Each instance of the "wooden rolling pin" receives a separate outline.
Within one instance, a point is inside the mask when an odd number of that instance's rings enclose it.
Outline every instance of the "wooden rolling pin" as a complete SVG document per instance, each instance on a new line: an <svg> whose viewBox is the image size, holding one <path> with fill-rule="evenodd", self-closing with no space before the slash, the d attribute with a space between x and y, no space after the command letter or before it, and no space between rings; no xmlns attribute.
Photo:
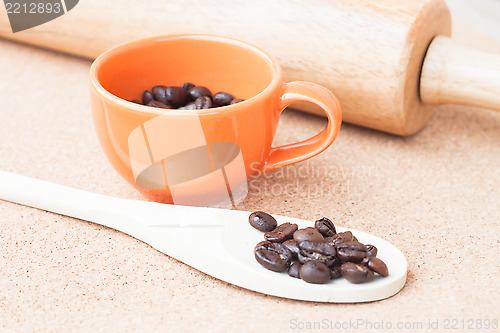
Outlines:
<svg viewBox="0 0 500 333"><path fill-rule="evenodd" d="M161 34L192 33L215 34L233 37L255 44L274 56L283 67L285 80L307 80L326 86L337 95L343 107L345 121L400 135L410 135L421 129L428 119L435 105L447 103L458 103L500 110L500 56L463 48L449 38L451 25L448 9L442 0L359 0L355 1L335 0L258 0L254 1L236 0L168 0L131 1L117 0L84 0L65 15L35 28L12 34L6 13L0 10L0 33L3 37L92 58L114 45L132 39ZM296 107L311 112L319 111L310 105L303 104Z"/></svg>

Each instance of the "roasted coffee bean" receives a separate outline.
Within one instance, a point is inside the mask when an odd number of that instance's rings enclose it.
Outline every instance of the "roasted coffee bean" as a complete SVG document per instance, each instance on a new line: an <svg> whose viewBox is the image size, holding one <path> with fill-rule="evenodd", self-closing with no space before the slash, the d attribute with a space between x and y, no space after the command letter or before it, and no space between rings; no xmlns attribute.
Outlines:
<svg viewBox="0 0 500 333"><path fill-rule="evenodd" d="M299 271L300 278L309 283L322 284L327 283L330 279L330 270L324 263L316 261L310 261L304 264L303 264Z"/></svg>
<svg viewBox="0 0 500 333"><path fill-rule="evenodd" d="M337 246L342 243L352 241L354 241L354 237L350 231L348 231L344 232L338 233L332 236L325 239L325 242L333 244L336 246Z"/></svg>
<svg viewBox="0 0 500 333"><path fill-rule="evenodd" d="M377 255L378 250L377 249L374 245L367 244L366 246L365 244L367 255L367 257L376 257Z"/></svg>
<svg viewBox="0 0 500 333"><path fill-rule="evenodd" d="M212 99L215 106L218 107L229 105L234 98L234 96L228 93L224 92L219 92L215 94L214 94Z"/></svg>
<svg viewBox="0 0 500 333"><path fill-rule="evenodd" d="M184 106L177 108L180 110L195 110L196 108L195 103L193 102L191 102L189 103Z"/></svg>
<svg viewBox="0 0 500 333"><path fill-rule="evenodd" d="M288 271L288 275L295 278L299 278L300 279L299 271L302 266L303 265L299 262L295 262L289 267Z"/></svg>
<svg viewBox="0 0 500 333"><path fill-rule="evenodd" d="M166 89L167 87L162 85L158 85L152 88L152 93L154 100L158 101L164 104L168 104L167 99L166 93Z"/></svg>
<svg viewBox="0 0 500 333"><path fill-rule="evenodd" d="M315 226L321 234L325 237L330 237L336 234L336 230L334 225L328 218L324 217L314 222Z"/></svg>
<svg viewBox="0 0 500 333"><path fill-rule="evenodd" d="M187 97L189 92L193 87L194 89L195 85L189 82L187 82L183 84L182 83L181 88L185 91L186 95Z"/></svg>
<svg viewBox="0 0 500 333"><path fill-rule="evenodd" d="M324 241L324 237L320 234L318 230L312 227L307 227L307 228L296 230L293 236L293 238L299 243L305 241L313 241L320 242Z"/></svg>
<svg viewBox="0 0 500 333"><path fill-rule="evenodd" d="M180 86L170 86L168 87L161 85L154 86L151 91L145 90L142 95L142 100L133 100L132 102L145 105L152 104L149 106L165 108L185 110L204 109L232 104L242 101L241 99L235 99L233 95L225 92L218 92L212 99L212 94L210 90L203 86L196 86L190 82L186 82ZM154 101L162 103L163 105L154 103L150 103ZM208 97L198 100L200 97ZM169 107L162 106L164 105Z"/></svg>
<svg viewBox="0 0 500 333"><path fill-rule="evenodd" d="M310 227L297 230L297 224L285 223L278 226L276 220L270 215L259 210L249 215L249 221L252 226L262 231L268 231L265 235L266 240L259 242L254 249L255 258L265 268L278 272L287 271L289 276L301 279L309 283L326 283L331 279L335 279L342 276L352 283L361 283L369 281L377 274L386 277L389 273L386 264L377 257L377 248L372 245L365 245L357 241L350 231L340 233L324 238L319 229L326 235L336 231L330 220L323 218L315 222L315 228ZM289 237L293 233L293 238Z"/></svg>
<svg viewBox="0 0 500 333"><path fill-rule="evenodd" d="M305 251L299 251L297 258L298 258L299 262L303 263L303 264L310 261L316 261L321 262L328 266L333 266L341 264L337 257L329 257L321 256L316 253L312 253Z"/></svg>
<svg viewBox="0 0 500 333"><path fill-rule="evenodd" d="M277 272L281 272L286 270L289 266L290 262L285 260L284 257L277 252L265 249L260 249L255 252L255 258L261 265L267 269Z"/></svg>
<svg viewBox="0 0 500 333"><path fill-rule="evenodd" d="M255 251L260 248L264 248L268 246L271 242L267 241L262 241L258 243L257 243L255 247L254 246L254 251Z"/></svg>
<svg viewBox="0 0 500 333"><path fill-rule="evenodd" d="M195 100L200 97L207 96L211 98L213 96L212 95L211 91L207 88L203 86L196 86L189 91L188 96L189 99L194 101Z"/></svg>
<svg viewBox="0 0 500 333"><path fill-rule="evenodd" d="M366 266L372 270L373 271L384 277L387 277L389 273L388 274L388 269L386 265L381 259L374 257L368 257L364 259L363 258L362 265Z"/></svg>
<svg viewBox="0 0 500 333"><path fill-rule="evenodd" d="M149 106L158 108L171 109L172 109L172 107L163 103L159 101L154 100L150 102L146 105Z"/></svg>
<svg viewBox="0 0 500 333"><path fill-rule="evenodd" d="M301 263L305 263L309 261L319 261L329 266L333 265L336 261L336 251L335 247L331 244L320 242L305 241L299 243L299 249L298 258Z"/></svg>
<svg viewBox="0 0 500 333"><path fill-rule="evenodd" d="M257 250L262 249L275 251L283 255L286 260L291 261L293 256L291 252L284 245L280 243L275 243L267 241L263 241L258 243L261 244L255 249Z"/></svg>
<svg viewBox="0 0 500 333"><path fill-rule="evenodd" d="M139 104L143 105L144 104L140 101L136 99L132 100L133 103Z"/></svg>
<svg viewBox="0 0 500 333"><path fill-rule="evenodd" d="M261 211L257 211L252 213L251 213L249 217L249 221L250 225L260 231L267 232L271 231L275 229L277 225L277 221L271 215Z"/></svg>
<svg viewBox="0 0 500 333"><path fill-rule="evenodd" d="M230 102L231 106L233 104L239 103L243 101L243 99L236 98L234 99Z"/></svg>
<svg viewBox="0 0 500 333"><path fill-rule="evenodd" d="M292 253L294 256L294 258L297 258L299 251L298 242L293 239L290 239L283 242L283 245L287 247Z"/></svg>
<svg viewBox="0 0 500 333"><path fill-rule="evenodd" d="M177 108L182 106L185 105L187 100L185 91L181 88L176 86L171 86L166 88L166 94L167 104L172 106L173 108Z"/></svg>
<svg viewBox="0 0 500 333"><path fill-rule="evenodd" d="M366 256L366 248L364 244L354 241L349 242L340 243L337 247L337 257L341 260L345 262L361 262Z"/></svg>
<svg viewBox="0 0 500 333"><path fill-rule="evenodd" d="M210 97L206 96L201 96L203 97L198 97L195 101L195 109L208 109L212 107L212 101Z"/></svg>
<svg viewBox="0 0 500 333"><path fill-rule="evenodd" d="M341 269L339 265L335 265L331 267L330 268L330 279L335 279L340 277L341 275Z"/></svg>
<svg viewBox="0 0 500 333"><path fill-rule="evenodd" d="M307 251L314 252L324 255L329 256L334 256L336 255L336 251L335 247L331 244L323 242L309 241L304 241L299 243L299 249L303 251Z"/></svg>
<svg viewBox="0 0 500 333"><path fill-rule="evenodd" d="M261 244L260 248L264 248L266 249L275 251L280 253L284 256L286 260L291 261L293 256L293 254L289 251L287 247L285 247L282 243L278 243L268 242L270 243L265 243Z"/></svg>
<svg viewBox="0 0 500 333"><path fill-rule="evenodd" d="M280 225L273 230L269 232L267 232L264 236L266 240L273 242L277 242L281 243L292 238L293 238L293 236L294 232L298 230L298 228L297 224L285 223Z"/></svg>
<svg viewBox="0 0 500 333"><path fill-rule="evenodd" d="M149 90L145 90L143 93L142 97L142 101L144 105L146 105L151 102L154 98L153 99L153 95Z"/></svg>
<svg viewBox="0 0 500 333"><path fill-rule="evenodd" d="M350 282L355 284L367 282L373 278L374 274L372 270L365 266L350 262L346 262L341 267L341 272L342 276Z"/></svg>
<svg viewBox="0 0 500 333"><path fill-rule="evenodd" d="M257 261L264 267L268 269L273 271L280 272L287 270L290 265L292 258L292 253L284 246L280 243L261 244L255 251L254 254Z"/></svg>

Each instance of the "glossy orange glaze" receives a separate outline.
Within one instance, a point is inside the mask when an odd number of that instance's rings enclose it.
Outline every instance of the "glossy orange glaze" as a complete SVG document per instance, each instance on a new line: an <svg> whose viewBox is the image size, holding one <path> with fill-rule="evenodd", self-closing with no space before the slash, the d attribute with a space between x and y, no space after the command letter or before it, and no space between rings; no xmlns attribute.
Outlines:
<svg viewBox="0 0 500 333"><path fill-rule="evenodd" d="M186 142L191 142L193 137L204 138L206 142L228 142L237 144L241 150L246 177L262 171L267 171L315 156L332 144L338 133L341 123L341 109L335 96L325 88L311 83L301 82L283 83L280 66L263 51L246 43L228 38L202 35L176 35L143 39L123 44L107 51L95 60L90 71L91 106L96 131L102 147L113 167L130 183L149 199L160 202L173 203L168 183L163 189L147 189L137 185L132 169L129 142L131 133L160 115L168 126L160 150L174 151ZM156 85L179 86L186 82L208 87L212 92L225 91L245 101L229 106L204 110L175 110L157 109L129 102L133 99L141 99L142 92ZM327 127L320 133L311 139L298 143L276 148L271 147L276 131L280 113L286 106L296 101L308 101L316 104L324 109L329 119ZM201 182L193 181L183 187L180 193L188 199L186 203L196 205L207 204L220 199L212 181L206 179ZM201 124L201 133L194 133L195 127L185 125L193 122Z"/></svg>

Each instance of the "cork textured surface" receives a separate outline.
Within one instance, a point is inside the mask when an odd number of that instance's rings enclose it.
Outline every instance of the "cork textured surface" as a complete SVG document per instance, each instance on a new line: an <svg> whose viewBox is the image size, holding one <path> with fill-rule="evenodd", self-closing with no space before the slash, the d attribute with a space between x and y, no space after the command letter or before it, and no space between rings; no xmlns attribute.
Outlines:
<svg viewBox="0 0 500 333"><path fill-rule="evenodd" d="M500 192L500 113L449 105L439 107L421 132L411 137L403 138L345 124L333 146L315 158L250 180L250 193L238 210L260 210L312 220L324 216L331 218L337 225L362 230L386 239L401 249L408 259L409 267L407 284L400 293L386 300L362 304L325 304L295 301L258 294L222 282L187 266L133 238L105 227L0 200L0 330L5 332L74 331L241 331L256 332L274 329L280 331L314 328L335 331L360 331L400 327L399 331L424 331L437 327L444 330L447 320L470 321L500 320L498 283ZM0 169L107 195L142 200L146 200L115 173L100 150L90 115L87 77L90 61L0 39ZM282 116L275 144L298 141L320 131L327 121L323 118L287 110ZM455 30L457 38L474 46L499 52L500 48L491 37L483 36L463 23Z"/></svg>

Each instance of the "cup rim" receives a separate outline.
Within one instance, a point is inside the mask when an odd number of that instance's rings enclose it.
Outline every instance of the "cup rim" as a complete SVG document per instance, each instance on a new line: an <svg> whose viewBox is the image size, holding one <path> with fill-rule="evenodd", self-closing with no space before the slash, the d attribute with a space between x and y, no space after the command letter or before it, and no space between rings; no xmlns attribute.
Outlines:
<svg viewBox="0 0 500 333"><path fill-rule="evenodd" d="M282 79L282 73L281 68L274 58L264 51L253 44L233 38L207 34L169 34L137 39L125 42L115 46L103 52L95 59L91 65L89 73L89 78L92 86L100 95L108 100L108 101L138 112L159 115L165 115L167 110L169 114L190 114L194 115L209 114L216 114L234 112L242 109L242 107L250 103L255 103L261 101L279 85ZM196 110L184 110L170 109L166 110L154 108L132 102L119 97L111 93L102 86L97 76L97 72L107 59L129 48L153 42L158 42L175 39L185 39L183 38L191 39L206 40L226 43L240 46L259 54L267 59L270 63L274 74L272 80L266 88L256 95L239 103L215 108Z"/></svg>

